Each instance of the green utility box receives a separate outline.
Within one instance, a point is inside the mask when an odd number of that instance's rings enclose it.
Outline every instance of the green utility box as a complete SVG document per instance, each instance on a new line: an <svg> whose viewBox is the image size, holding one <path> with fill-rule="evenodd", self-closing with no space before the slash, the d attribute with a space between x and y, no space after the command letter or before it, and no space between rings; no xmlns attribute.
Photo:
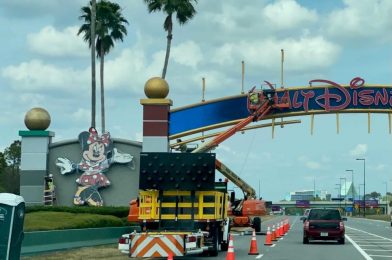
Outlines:
<svg viewBox="0 0 392 260"><path fill-rule="evenodd" d="M25 205L23 197L14 194L8 193L0 193L0 260L19 260L20 258L21 247L22 241L24 236L23 229L25 210Z"/></svg>

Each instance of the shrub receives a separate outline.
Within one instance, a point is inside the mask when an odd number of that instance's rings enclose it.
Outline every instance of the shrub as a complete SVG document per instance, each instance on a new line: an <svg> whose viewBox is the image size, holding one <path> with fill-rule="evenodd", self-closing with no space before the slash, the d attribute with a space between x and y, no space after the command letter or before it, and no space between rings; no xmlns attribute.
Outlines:
<svg viewBox="0 0 392 260"><path fill-rule="evenodd" d="M26 208L26 213L41 212L45 212L43 211L50 212L57 212L80 213L85 213L103 215L109 215L114 216L120 218L128 217L129 207L114 207L110 206L100 207L92 207L74 206L70 207L64 206L29 206L27 207Z"/></svg>

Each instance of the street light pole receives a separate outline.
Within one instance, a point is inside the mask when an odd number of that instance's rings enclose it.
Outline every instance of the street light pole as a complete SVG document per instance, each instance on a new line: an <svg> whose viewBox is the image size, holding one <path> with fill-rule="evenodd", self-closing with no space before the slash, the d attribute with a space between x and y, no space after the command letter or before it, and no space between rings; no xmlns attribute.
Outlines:
<svg viewBox="0 0 392 260"><path fill-rule="evenodd" d="M361 199L360 195L361 193L361 184L359 184L358 187L358 201L362 200ZM361 205L360 204L362 203L359 203L359 209L358 213L360 214L358 214L360 217L361 213Z"/></svg>
<svg viewBox="0 0 392 260"><path fill-rule="evenodd" d="M363 212L363 216L365 219L366 215L365 211L366 207L365 200L366 192L366 188L365 184L366 186L365 175L366 177L365 172L365 168L366 168L365 166L366 162L365 158L358 158L355 160L359 160L363 161L364 169L363 167L364 176L364 180L363 187L364 185L364 190L363 195L364 193L363 202L364 209Z"/></svg>
<svg viewBox="0 0 392 260"><path fill-rule="evenodd" d="M389 205L388 200L388 196L387 192L388 190L388 186L387 182L384 182L385 186L385 194L386 206L386 210L385 214L388 214L388 203Z"/></svg>
<svg viewBox="0 0 392 260"><path fill-rule="evenodd" d="M339 186L338 190L339 194L338 192L339 205L339 208L341 208L341 183L337 183L339 184L334 184L338 186Z"/></svg>
<svg viewBox="0 0 392 260"><path fill-rule="evenodd" d="M340 180L344 180L344 204L345 208L344 212L346 212L346 198L347 194L346 183L346 179L347 178L343 177L341 178L340 179Z"/></svg>

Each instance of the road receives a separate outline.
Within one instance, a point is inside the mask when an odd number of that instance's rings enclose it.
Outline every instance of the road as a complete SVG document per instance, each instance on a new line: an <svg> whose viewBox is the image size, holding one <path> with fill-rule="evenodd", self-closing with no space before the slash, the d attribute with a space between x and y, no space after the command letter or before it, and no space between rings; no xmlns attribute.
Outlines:
<svg viewBox="0 0 392 260"><path fill-rule="evenodd" d="M234 236L234 244L235 258L238 259L287 260L299 259L304 260L332 260L359 260L363 259L370 260L392 259L392 229L389 222L350 218L346 223L346 244L340 245L333 241L321 242L316 241L306 245L302 244L302 223L298 217L289 217L291 225L291 229L286 235L271 246L264 246L265 239L266 235L257 235L257 244L260 255L256 256L248 256L251 237L250 235L238 235ZM263 230L268 226L276 223L281 219L287 217L280 217L264 222ZM216 259L226 260L226 253L221 251ZM187 260L202 259L201 257L186 257Z"/></svg>
<svg viewBox="0 0 392 260"><path fill-rule="evenodd" d="M264 246L266 235L262 234L257 235L257 247L260 255L256 256L248 256L250 245L251 235L244 234L242 235L238 233L234 234L234 249L235 259L239 260L252 260L256 259L269 260L294 260L298 259L305 260L360 260L364 259L369 260L385 260L392 259L392 228L389 222L378 221L365 219L349 218L346 223L346 244L341 245L333 241L323 242L312 242L306 245L302 244L302 223L297 216L279 216L262 222L262 229L266 230L268 226L276 224L285 218L289 218L291 224L291 228L287 234L276 242L271 246ZM113 244L113 248L99 248L102 252L97 250L86 253L81 253L80 250L69 250L66 255L59 253L55 256L51 254L47 254L46 256L28 257L21 259L92 259L129 259L126 255L121 256ZM217 258L193 256L185 257L186 260L215 259L226 260L226 252L220 252ZM161 258L162 260L167 258Z"/></svg>

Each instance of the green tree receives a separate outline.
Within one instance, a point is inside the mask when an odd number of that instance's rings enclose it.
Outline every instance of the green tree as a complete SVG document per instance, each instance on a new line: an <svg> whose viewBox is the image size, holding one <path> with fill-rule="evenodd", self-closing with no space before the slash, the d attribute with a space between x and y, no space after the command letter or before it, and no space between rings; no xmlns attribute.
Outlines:
<svg viewBox="0 0 392 260"><path fill-rule="evenodd" d="M6 160L4 154L5 153L0 152L0 192L5 192L4 186L5 170L7 166Z"/></svg>
<svg viewBox="0 0 392 260"><path fill-rule="evenodd" d="M0 164L4 165L5 160L5 167L2 169L0 169L1 175L0 175L2 187L0 187L0 191L11 192L9 193L19 194L20 180L19 170L21 159L21 141L17 140L4 150L4 152L0 158Z"/></svg>
<svg viewBox="0 0 392 260"><path fill-rule="evenodd" d="M7 166L7 164L4 153L0 152L0 173L4 172L3 171Z"/></svg>
<svg viewBox="0 0 392 260"><path fill-rule="evenodd" d="M151 13L154 12L163 11L167 15L163 25L164 29L167 33L167 45L165 58L164 65L162 73L162 78L165 79L170 53L171 43L173 36L172 32L173 28L173 22L172 18L175 13L176 18L180 25L184 24L194 17L196 13L193 3L197 3L197 0L144 0L148 7L148 11Z"/></svg>
<svg viewBox="0 0 392 260"><path fill-rule="evenodd" d="M367 199L376 199L382 196L381 195L379 192L374 191L369 194L366 194L365 197Z"/></svg>
<svg viewBox="0 0 392 260"><path fill-rule="evenodd" d="M95 58L96 52L95 44L93 45L91 44L91 40L96 38L95 28L96 22L87 24L83 24L80 29L84 28L83 29L84 35L84 40L88 42L88 44L91 49L91 126L95 128L96 126L96 68L95 64L96 64ZM96 0L91 0L90 3L91 8L87 7L82 7L81 10L83 14L78 18L87 21L96 21ZM79 29L78 35L81 33Z"/></svg>
<svg viewBox="0 0 392 260"><path fill-rule="evenodd" d="M6 148L4 152L4 156L8 166L11 168L13 174L14 173L18 173L21 160L21 141L17 140L16 140L7 148Z"/></svg>
<svg viewBox="0 0 392 260"><path fill-rule="evenodd" d="M125 26L129 22L123 17L121 8L117 3L113 3L108 1L102 0L96 4L96 10L95 29L96 33L94 41L98 58L100 59L100 76L101 112L102 132L105 132L105 109L104 80L104 58L114 46L114 42L119 40L123 41L124 36L127 34L127 30ZM84 40L88 42L90 47L92 47L92 38L91 29L92 25L91 20L92 16L91 15L92 4L90 1L90 5L81 8L82 14L79 18L84 21L84 24L79 28L78 35L83 33Z"/></svg>

